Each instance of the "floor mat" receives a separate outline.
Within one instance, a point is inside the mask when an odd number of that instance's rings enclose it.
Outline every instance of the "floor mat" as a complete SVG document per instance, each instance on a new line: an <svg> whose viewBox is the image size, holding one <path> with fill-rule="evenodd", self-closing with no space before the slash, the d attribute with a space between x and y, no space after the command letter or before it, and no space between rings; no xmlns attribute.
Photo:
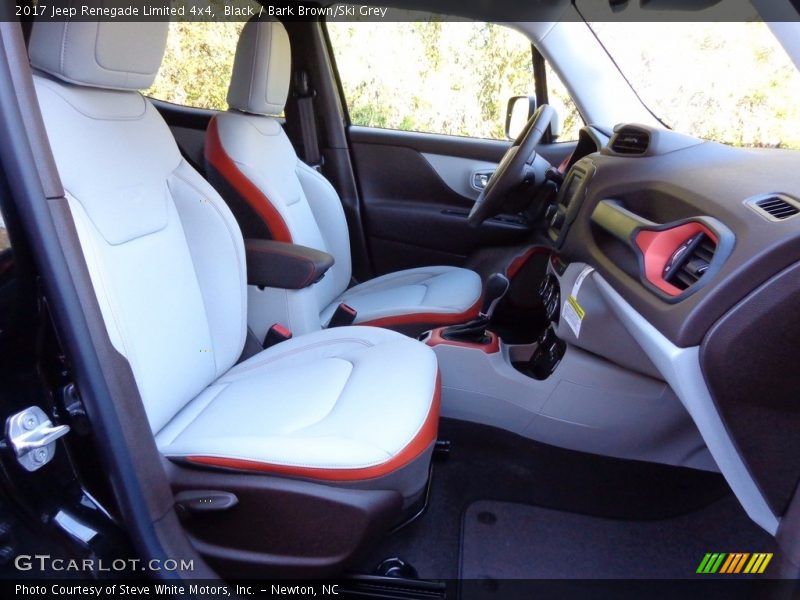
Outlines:
<svg viewBox="0 0 800 600"><path fill-rule="evenodd" d="M499 582L509 579L609 579L656 578L661 579L696 578L695 572L706 552L770 552L774 545L773 539L750 521L734 498L728 497L708 507L682 516L652 521L625 521L594 517L509 502L481 501L472 503L464 513L460 574L462 578Z"/></svg>
<svg viewBox="0 0 800 600"><path fill-rule="evenodd" d="M421 519L388 537L364 556L354 570L369 573L384 557L399 556L415 566L421 577L436 579L454 579L458 577L463 513L471 503L481 500L491 500L541 506L599 517L624 520L657 520L693 512L715 503L731 493L723 478L718 474L640 462L609 458L552 447L498 429L466 422L443 419L440 426L440 438L452 441L452 450L448 459L435 464L429 508Z"/></svg>

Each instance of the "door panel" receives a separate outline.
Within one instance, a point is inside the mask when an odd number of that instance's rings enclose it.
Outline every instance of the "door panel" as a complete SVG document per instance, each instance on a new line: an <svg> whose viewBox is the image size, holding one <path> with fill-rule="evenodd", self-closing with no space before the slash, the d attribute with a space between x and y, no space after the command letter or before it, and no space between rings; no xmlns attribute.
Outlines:
<svg viewBox="0 0 800 600"><path fill-rule="evenodd" d="M428 153L422 153L425 159L447 186L457 193L472 200L477 200L481 192L480 177L489 178L497 167L497 163L462 157Z"/></svg>
<svg viewBox="0 0 800 600"><path fill-rule="evenodd" d="M523 242L530 230L522 220L512 215L501 215L484 223L480 228L474 229L467 224L466 217L479 192L472 184L475 173L491 173L509 146L510 142L352 126L349 131L354 166L362 197L367 237L376 273L381 274L400 269L437 264L462 265L469 255L482 247L513 245ZM546 150L556 166L574 149L574 144L558 144L541 150L544 156Z"/></svg>

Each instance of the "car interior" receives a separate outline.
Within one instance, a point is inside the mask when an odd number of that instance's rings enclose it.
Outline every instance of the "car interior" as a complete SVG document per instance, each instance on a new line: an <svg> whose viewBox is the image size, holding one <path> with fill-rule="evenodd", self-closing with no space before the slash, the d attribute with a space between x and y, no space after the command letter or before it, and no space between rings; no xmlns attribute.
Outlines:
<svg viewBox="0 0 800 600"><path fill-rule="evenodd" d="M490 140L353 125L325 22L257 17L244 23L236 47L224 112L145 97L162 66L170 23L72 20L1 23L4 100L4 163L20 228L28 238L55 331L49 345L66 355L80 412L64 408L46 417L73 429L62 441L74 464L91 454L108 474L84 472L81 484L132 536L138 552L203 557L190 577L369 577L407 587L407 597L445 597L432 580L461 579L482 582L464 597L502 597L508 579L692 578L706 552L775 553L766 576L795 578L800 564L800 412L797 408L800 266L800 181L797 151L736 148L667 129L622 92L608 109L594 92L613 67L605 54L594 54L596 78L578 80L570 68L595 40L578 21L515 23L530 42L538 78L546 61L562 75L585 122L574 141L556 140L558 112L546 102L524 99L524 125L513 140ZM28 463L31 476L47 478L48 465ZM49 437L47 462L63 447Z"/></svg>

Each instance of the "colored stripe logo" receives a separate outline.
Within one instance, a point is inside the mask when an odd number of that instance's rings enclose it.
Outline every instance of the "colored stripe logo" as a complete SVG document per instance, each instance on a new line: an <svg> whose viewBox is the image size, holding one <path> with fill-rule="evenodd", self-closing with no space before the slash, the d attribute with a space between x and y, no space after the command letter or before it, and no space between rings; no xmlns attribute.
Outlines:
<svg viewBox="0 0 800 600"><path fill-rule="evenodd" d="M773 557L773 553L706 553L696 571L697 574L763 574Z"/></svg>

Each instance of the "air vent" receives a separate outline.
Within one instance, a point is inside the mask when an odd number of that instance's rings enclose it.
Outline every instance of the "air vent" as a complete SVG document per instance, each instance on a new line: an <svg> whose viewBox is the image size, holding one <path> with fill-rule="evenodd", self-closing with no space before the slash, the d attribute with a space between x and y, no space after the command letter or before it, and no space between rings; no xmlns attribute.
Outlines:
<svg viewBox="0 0 800 600"><path fill-rule="evenodd" d="M650 140L650 134L646 131L627 127L623 127L614 134L609 147L615 152L619 154L632 155L641 155L645 154L649 146Z"/></svg>
<svg viewBox="0 0 800 600"><path fill-rule="evenodd" d="M675 251L664 269L663 278L674 286L681 290L685 290L698 281L708 270L716 250L717 246L714 240L704 233L698 233L684 243Z"/></svg>
<svg viewBox="0 0 800 600"><path fill-rule="evenodd" d="M767 219L778 221L786 219L800 213L800 204L793 199L783 195L774 194L772 195L762 196L747 200L747 204Z"/></svg>

